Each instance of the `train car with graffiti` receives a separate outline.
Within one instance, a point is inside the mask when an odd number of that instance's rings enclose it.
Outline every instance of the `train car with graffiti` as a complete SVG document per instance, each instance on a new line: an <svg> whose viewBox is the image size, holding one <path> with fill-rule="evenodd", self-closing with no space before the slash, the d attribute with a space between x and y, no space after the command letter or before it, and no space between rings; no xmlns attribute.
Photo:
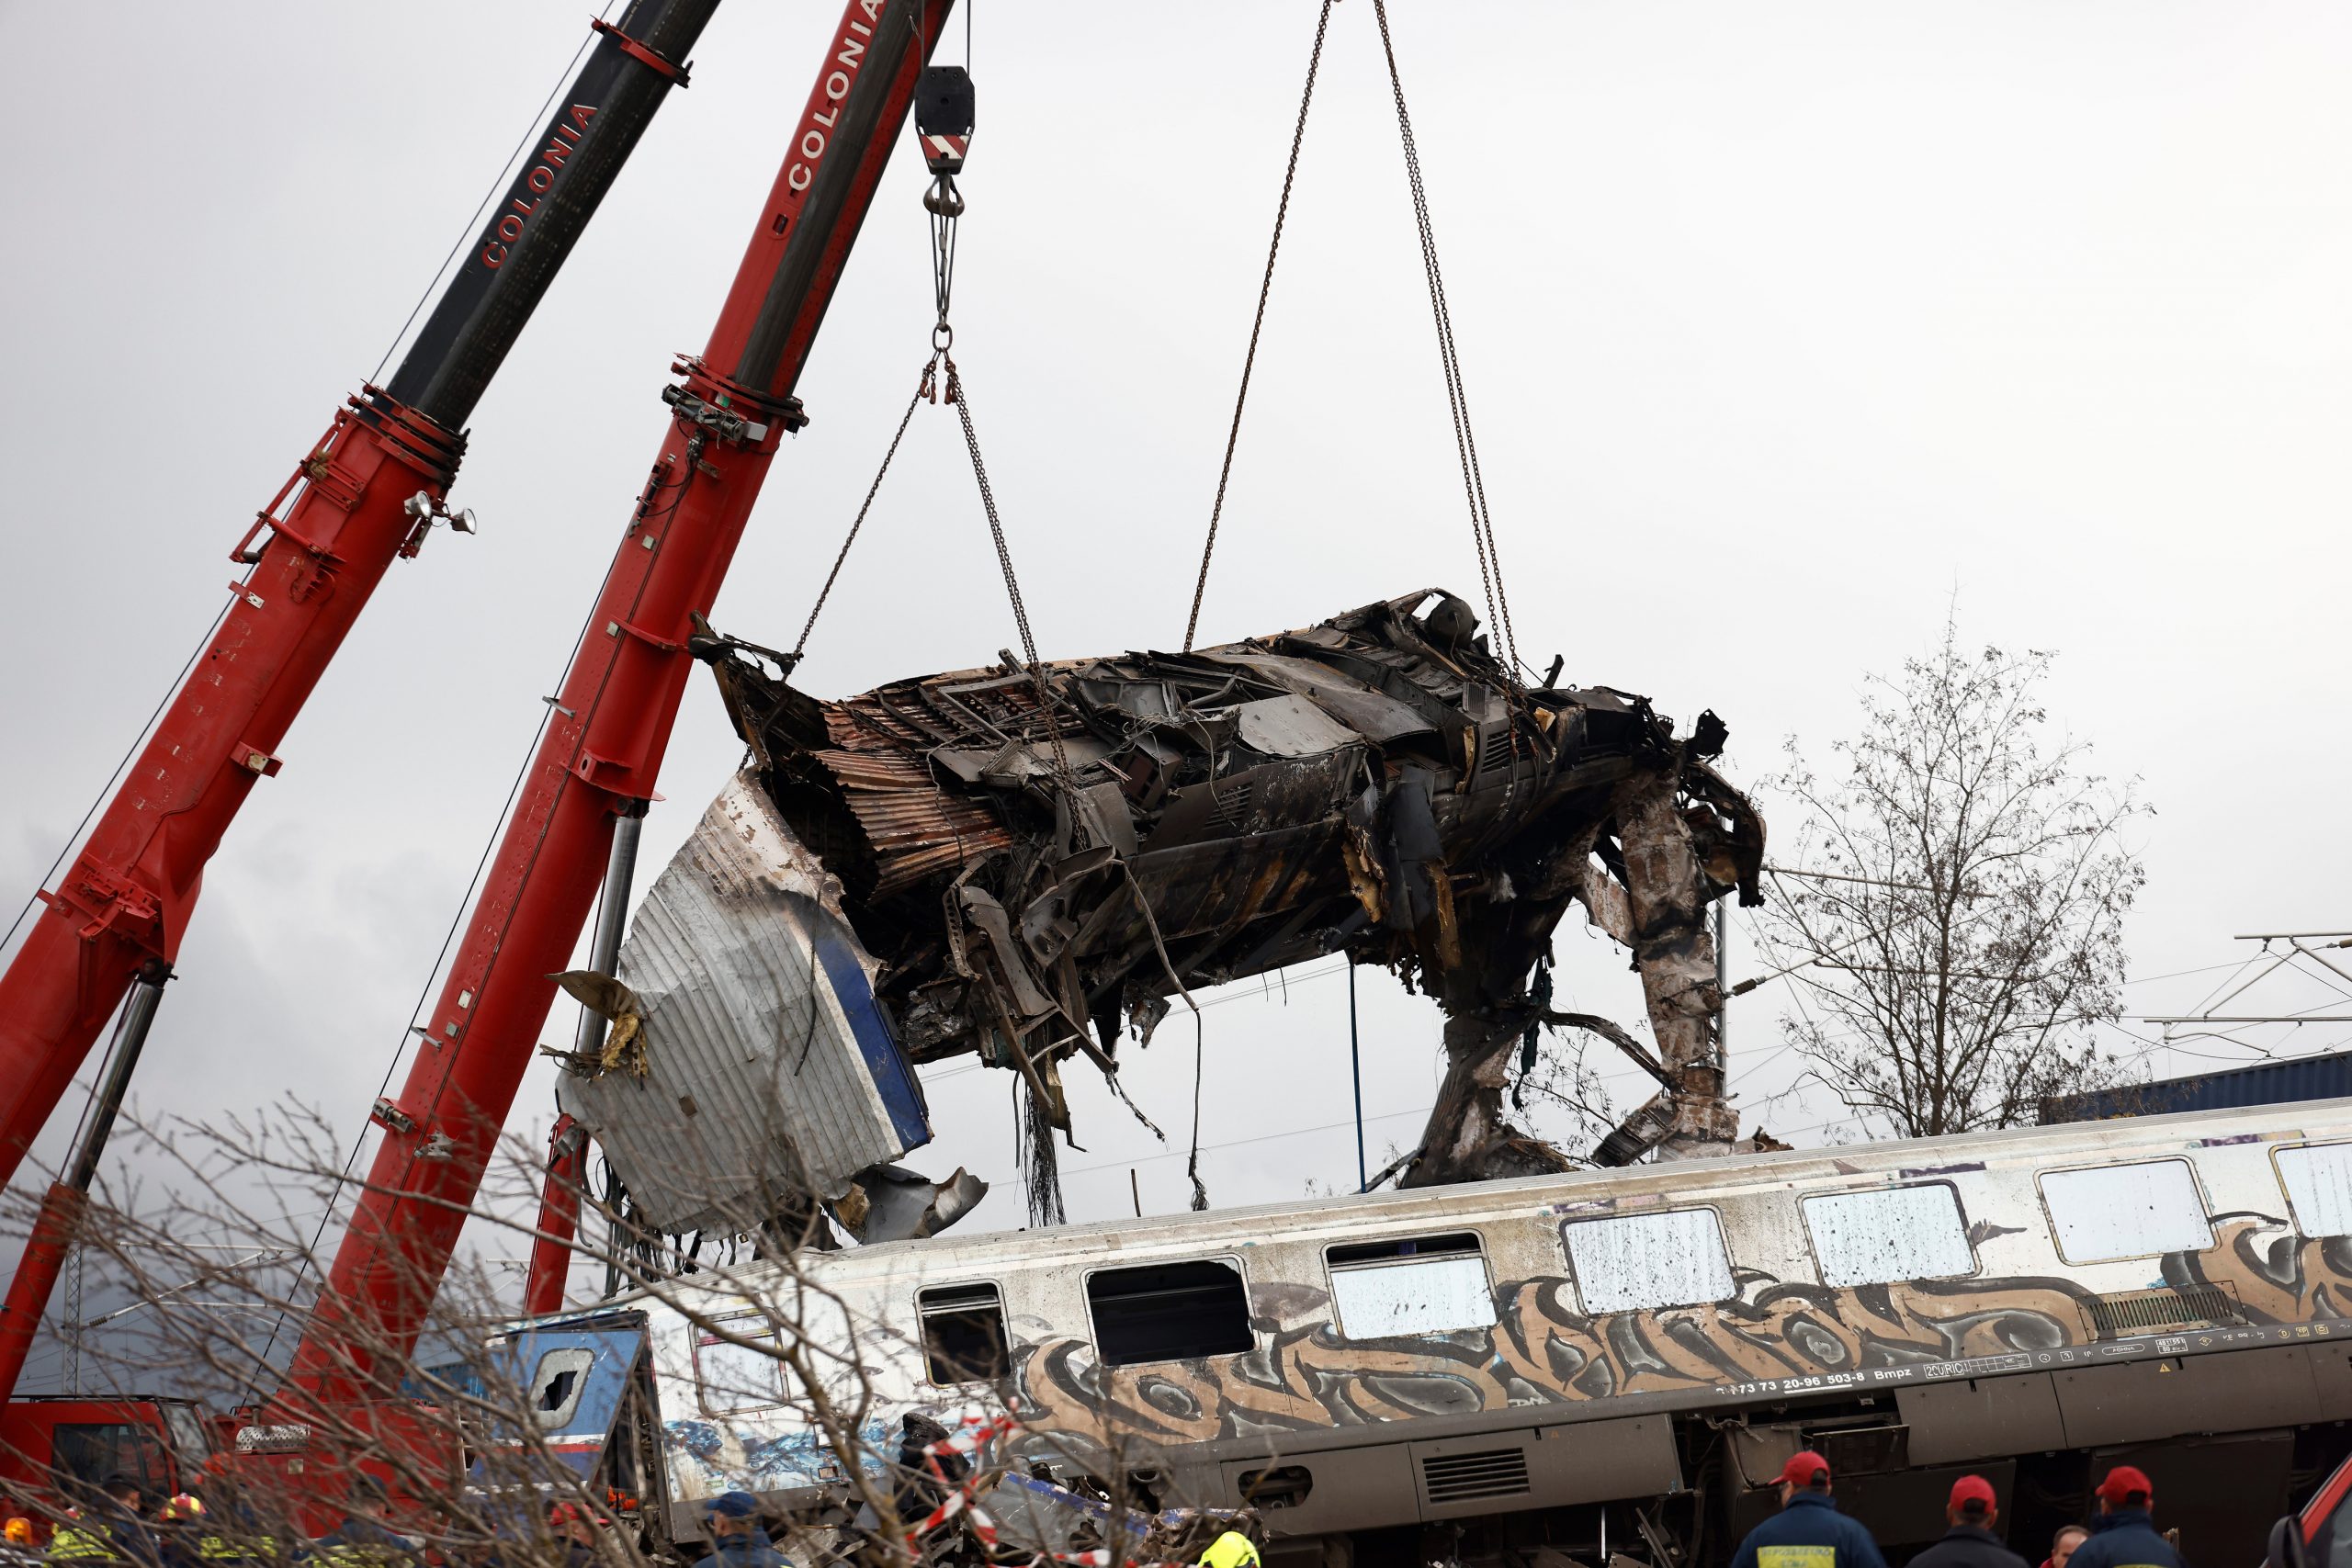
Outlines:
<svg viewBox="0 0 2352 1568"><path fill-rule="evenodd" d="M1010 1410L1022 1423L1009 1456L1023 1474L1103 1479L1147 1506L1257 1506L1272 1537L1271 1559L1388 1564L1635 1559L1669 1568L1725 1562L1743 1529L1773 1506L1768 1482L1801 1446L1831 1459L1839 1500L1897 1551L1941 1533L1943 1495L1962 1472L1992 1480L2014 1545L2034 1559L2056 1525L2081 1517L2093 1472L2127 1459L2155 1477L2164 1522L2182 1527L2195 1560L2259 1561L2263 1529L2352 1447L2352 1100L1640 1167L1006 1234L890 1243L733 1272L723 1290L670 1290L639 1303L662 1489L682 1524L697 1498L740 1487L787 1508L841 1495L845 1483L778 1354L790 1352L886 1454L909 1412L945 1423Z"/></svg>

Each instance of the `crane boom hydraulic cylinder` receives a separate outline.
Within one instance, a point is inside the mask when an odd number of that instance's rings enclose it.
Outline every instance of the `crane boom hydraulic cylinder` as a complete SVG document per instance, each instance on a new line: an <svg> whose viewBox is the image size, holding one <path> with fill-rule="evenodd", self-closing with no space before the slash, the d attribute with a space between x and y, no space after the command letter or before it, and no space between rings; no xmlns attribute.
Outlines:
<svg viewBox="0 0 2352 1568"><path fill-rule="evenodd" d="M398 1100L389 1104L369 1172L279 1399L280 1419L301 1420L304 1408L390 1394L426 1317L602 877L617 815L650 797L693 660L686 649L694 615L708 615L783 432L805 423L792 393L952 0L849 0L706 352L674 367L682 379L662 391L672 416L497 851Z"/></svg>
<svg viewBox="0 0 2352 1568"><path fill-rule="evenodd" d="M256 780L278 773L280 741L393 558L414 555L433 523L451 520L443 500L463 456L464 423L669 91L684 81L682 62L718 0L634 0L617 24L597 24L598 39L389 384L354 394L231 555L250 571L231 584L232 603L138 758L55 887L0 981L0 1182L10 1179L137 976L173 964L199 891L203 871Z"/></svg>

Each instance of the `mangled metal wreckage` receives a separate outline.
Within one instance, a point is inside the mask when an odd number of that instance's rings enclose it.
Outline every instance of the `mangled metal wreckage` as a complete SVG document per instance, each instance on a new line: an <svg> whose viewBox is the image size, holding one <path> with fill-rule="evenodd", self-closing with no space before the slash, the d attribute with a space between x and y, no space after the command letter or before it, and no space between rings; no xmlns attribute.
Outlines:
<svg viewBox="0 0 2352 1568"><path fill-rule="evenodd" d="M861 1237L931 1233L977 1198L968 1176L933 1189L888 1163L929 1136L911 1065L967 1052L1023 1077L1035 1122L1069 1131L1060 1071L1077 1055L1114 1076L1123 1033L1141 1040L1193 990L1333 953L1392 969L1441 1003L1448 1068L1423 1138L1400 1178L1408 1187L1560 1170L1573 1162L1508 1122L1503 1097L1514 1052L1544 1026L1603 1034L1657 1077L1658 1090L1593 1151L1601 1163L1728 1152L1736 1133L1716 1030L1719 987L1705 906L1732 892L1757 904L1764 826L1749 802L1712 767L1726 731L1709 712L1683 737L1644 699L1608 687L1515 686L1459 597L1427 590L1274 636L1182 654L1142 653L1027 667L1008 652L996 666L896 682L832 703L789 686L787 660L726 637L698 637L752 758L647 897L615 977L572 976L572 989L619 1024L595 1060L571 1062L559 1098L605 1147L647 1222L671 1231L710 1228L800 1192L825 1201ZM1529 979L1570 905L1630 949L1641 976L1655 1053L1606 1018L1551 1011Z"/></svg>

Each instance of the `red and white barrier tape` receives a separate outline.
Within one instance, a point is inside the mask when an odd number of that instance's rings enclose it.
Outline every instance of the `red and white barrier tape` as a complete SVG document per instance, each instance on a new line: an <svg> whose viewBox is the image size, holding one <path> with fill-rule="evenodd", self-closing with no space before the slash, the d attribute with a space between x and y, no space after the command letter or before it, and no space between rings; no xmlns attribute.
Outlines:
<svg viewBox="0 0 2352 1568"><path fill-rule="evenodd" d="M927 1465L941 1484L952 1487L947 1496L906 1536L911 1549L921 1537L961 1514L968 1514L968 1527L991 1551L999 1546L999 1526L976 1499L979 1472L976 1467L961 1483L949 1483L939 1461L947 1456L970 1456L987 1443L1014 1429L1018 1424L1009 1416L984 1422L972 1420L960 1431L923 1449ZM1074 1568L1112 1568L1113 1555L1106 1548L1080 1552L1039 1552L1031 1557L1029 1568L1042 1568L1050 1562ZM1146 1559L1122 1558L1117 1568L1191 1568Z"/></svg>

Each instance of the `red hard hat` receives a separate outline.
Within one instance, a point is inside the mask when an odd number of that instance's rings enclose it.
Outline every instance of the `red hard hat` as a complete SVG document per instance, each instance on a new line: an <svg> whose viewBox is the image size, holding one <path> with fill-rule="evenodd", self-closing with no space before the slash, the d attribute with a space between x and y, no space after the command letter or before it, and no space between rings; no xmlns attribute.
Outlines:
<svg viewBox="0 0 2352 1568"><path fill-rule="evenodd" d="M1989 1512L1997 1506L1997 1498L1995 1489L1987 1480L1980 1475L1969 1474L1959 1478L1951 1488L1948 1506L1954 1511L1963 1510L1972 1503Z"/></svg>
<svg viewBox="0 0 2352 1568"><path fill-rule="evenodd" d="M1778 1478L1779 1483L1804 1489L1825 1483L1830 1480L1828 1462L1821 1454L1809 1450L1798 1452L1786 1462Z"/></svg>
<svg viewBox="0 0 2352 1568"><path fill-rule="evenodd" d="M2148 1499L2153 1499L2153 1485L2144 1472L2135 1467L2123 1465L2112 1468L2097 1488L2097 1495L2112 1506L2121 1506L2135 1494Z"/></svg>

